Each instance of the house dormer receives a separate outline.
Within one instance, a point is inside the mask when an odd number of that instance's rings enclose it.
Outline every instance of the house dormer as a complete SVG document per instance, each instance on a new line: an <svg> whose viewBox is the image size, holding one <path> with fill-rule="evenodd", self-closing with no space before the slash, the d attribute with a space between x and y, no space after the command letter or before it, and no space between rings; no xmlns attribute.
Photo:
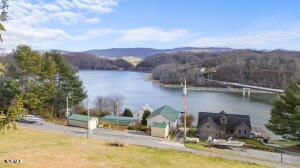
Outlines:
<svg viewBox="0 0 300 168"><path fill-rule="evenodd" d="M223 111L222 111L219 113L223 115L220 117L220 124L227 124L228 119L227 118L225 115L226 113Z"/></svg>
<svg viewBox="0 0 300 168"><path fill-rule="evenodd" d="M220 119L220 124L227 124L227 118L224 116L223 115Z"/></svg>

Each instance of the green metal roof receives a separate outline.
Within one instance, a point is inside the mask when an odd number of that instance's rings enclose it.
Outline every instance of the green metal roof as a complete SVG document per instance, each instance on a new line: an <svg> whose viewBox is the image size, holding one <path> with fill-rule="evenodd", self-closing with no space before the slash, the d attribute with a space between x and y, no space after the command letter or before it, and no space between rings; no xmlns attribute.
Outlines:
<svg viewBox="0 0 300 168"><path fill-rule="evenodd" d="M172 121L176 121L178 118L179 112L173 108L167 105L165 105L161 107L152 112L150 116L147 117L147 119L149 119L158 115L159 115L159 114Z"/></svg>
<svg viewBox="0 0 300 168"><path fill-rule="evenodd" d="M74 120L87 122L88 120L88 116L86 115L76 114L72 114L73 115L69 116L69 119ZM89 118L91 119L91 115Z"/></svg>
<svg viewBox="0 0 300 168"><path fill-rule="evenodd" d="M162 128L166 128L167 126L167 124L163 123L154 122L151 127Z"/></svg>
<svg viewBox="0 0 300 168"><path fill-rule="evenodd" d="M138 119L139 118L130 117L118 116L114 116L108 115L110 116L99 117L99 122L103 122L115 125L130 125L132 123L137 121Z"/></svg>

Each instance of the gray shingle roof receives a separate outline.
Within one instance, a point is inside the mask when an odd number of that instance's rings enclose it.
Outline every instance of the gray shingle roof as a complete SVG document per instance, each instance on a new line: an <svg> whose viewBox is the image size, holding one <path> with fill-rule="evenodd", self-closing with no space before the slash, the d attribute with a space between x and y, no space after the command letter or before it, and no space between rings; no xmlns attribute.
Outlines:
<svg viewBox="0 0 300 168"><path fill-rule="evenodd" d="M199 112L198 115L198 126L202 125L206 120L209 116L219 127L220 125L220 119L223 115L224 116L227 118L227 124L224 126L227 128L232 129L239 125L240 123L244 123L250 128L251 128L251 124L250 117L249 115L233 114L228 114L223 111L219 113L201 112Z"/></svg>

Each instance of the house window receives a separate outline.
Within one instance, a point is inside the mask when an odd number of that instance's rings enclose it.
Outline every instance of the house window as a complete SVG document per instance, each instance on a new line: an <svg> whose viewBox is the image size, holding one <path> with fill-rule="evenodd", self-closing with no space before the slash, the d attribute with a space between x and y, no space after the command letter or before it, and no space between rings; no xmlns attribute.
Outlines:
<svg viewBox="0 0 300 168"><path fill-rule="evenodd" d="M241 134L241 130L239 128L239 134Z"/></svg>
<svg viewBox="0 0 300 168"><path fill-rule="evenodd" d="M247 134L247 132L248 131L244 130L244 134Z"/></svg>
<svg viewBox="0 0 300 168"><path fill-rule="evenodd" d="M207 128L210 128L210 125L206 125Z"/></svg>

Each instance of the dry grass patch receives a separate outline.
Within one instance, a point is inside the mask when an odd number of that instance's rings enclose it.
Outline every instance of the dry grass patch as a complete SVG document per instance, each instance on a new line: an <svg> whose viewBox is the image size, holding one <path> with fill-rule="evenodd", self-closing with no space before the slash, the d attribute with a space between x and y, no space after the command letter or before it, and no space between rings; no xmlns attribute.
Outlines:
<svg viewBox="0 0 300 168"><path fill-rule="evenodd" d="M22 128L16 131L12 131L0 135L0 159L0 167L7 167L7 164L4 164L3 159L22 159L23 163L13 167L48 168L46 167L65 168L72 167L81 168L91 167L120 168L134 168L153 167L158 168L163 167L165 168L186 167L217 168L248 168L252 167L256 168L263 167L253 164L249 164L212 157L198 155L171 150L166 150L129 145L118 147L108 145L108 143L104 141L67 136L56 134L40 132Z"/></svg>

